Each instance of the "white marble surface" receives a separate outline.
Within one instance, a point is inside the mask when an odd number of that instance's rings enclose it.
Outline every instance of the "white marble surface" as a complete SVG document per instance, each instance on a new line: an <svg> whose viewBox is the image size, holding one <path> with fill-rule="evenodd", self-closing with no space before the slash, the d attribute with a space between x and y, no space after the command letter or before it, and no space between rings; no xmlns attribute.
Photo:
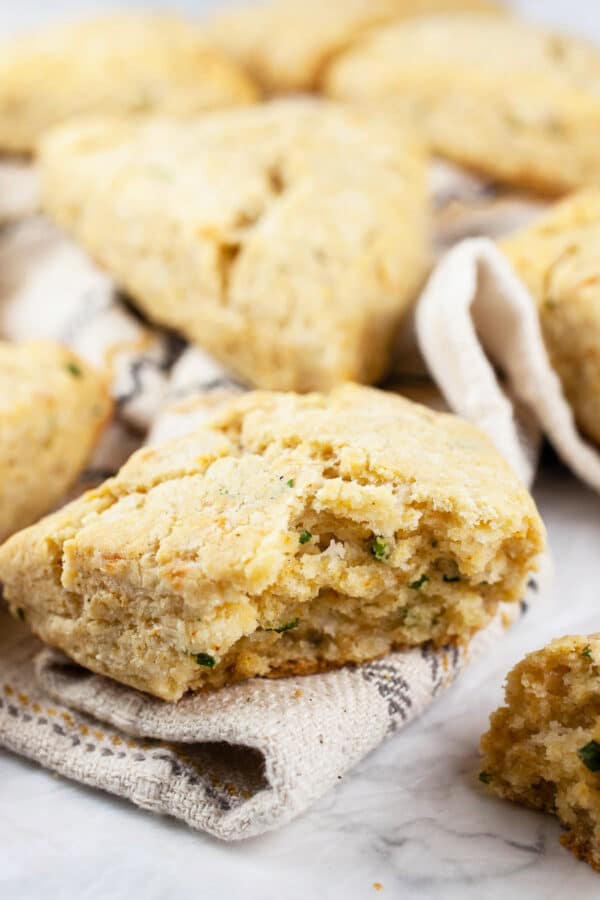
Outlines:
<svg viewBox="0 0 600 900"><path fill-rule="evenodd" d="M600 575L600 500L558 467L546 464L535 493L546 520L557 565L554 588L496 650L492 658L478 660L461 680L423 719L380 748L304 818L277 833L236 845L224 845L172 822L136 810L127 804L69 783L0 750L0 899L5 900L161 900L176 897L308 900L355 900L376 896L444 900L499 900L509 894L516 898L564 898L566 888L579 900L599 897L600 877L558 845L559 827L553 820L494 800L478 782L477 743L490 711L500 703L503 675L523 654L559 634L597 630ZM600 37L600 9L589 0L526 0L518 5L535 15ZM92 0L20 0L19 4L1 0L0 32L61 12L78 12L106 5ZM178 4L197 10L208 3L189 2Z"/></svg>
<svg viewBox="0 0 600 900"><path fill-rule="evenodd" d="M384 885L379 896L444 900L499 900L509 892L516 898L564 898L565 882L577 900L599 897L600 877L559 846L559 827L552 819L494 800L478 782L477 742L489 714L501 700L501 683L507 671L523 654L559 634L597 630L600 575L600 500L557 466L546 464L535 492L546 520L557 565L554 587L498 646L492 658L478 660L456 686L417 724L406 729L369 757L343 783L300 820L272 835L226 846L175 823L131 808L128 804L67 782L0 751L0 897L10 900L131 900L197 896L205 900L228 898L307 900L357 900L377 895L374 882Z"/></svg>

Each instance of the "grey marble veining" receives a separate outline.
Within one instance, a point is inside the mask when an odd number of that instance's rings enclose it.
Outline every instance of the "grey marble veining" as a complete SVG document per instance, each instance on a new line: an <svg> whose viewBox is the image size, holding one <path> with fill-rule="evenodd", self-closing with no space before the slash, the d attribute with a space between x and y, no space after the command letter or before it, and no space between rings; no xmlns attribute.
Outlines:
<svg viewBox="0 0 600 900"><path fill-rule="evenodd" d="M584 900L600 897L600 876L559 847L560 826L550 818L496 801L478 781L477 743L489 715L502 699L501 685L506 672L521 656L557 635L600 630L600 500L556 466L545 469L535 493L547 523L556 564L554 588L498 646L492 657L477 660L456 686L418 722L377 750L302 819L274 834L235 845L223 845L174 822L137 811L128 804L59 779L33 765L0 751L0 899L5 900L165 900L173 898L272 900L357 900L372 897L430 900L551 900L569 895ZM41 19L111 6L96 0L18 0L1 0L0 33ZM600 10L591 0L525 0L517 5L534 16L600 37ZM210 2L161 3L199 11ZM128 0L127 8L145 6L144 0Z"/></svg>
<svg viewBox="0 0 600 900"><path fill-rule="evenodd" d="M556 465L545 468L535 492L548 526L557 569L553 589L531 608L524 620L498 644L492 657L477 660L462 679L423 718L376 751L302 819L276 833L235 845L224 845L170 821L135 810L126 803L65 782L27 763L0 752L0 897L15 900L38 900L42 884L45 899L148 900L195 895L203 899L230 898L354 900L378 896L448 900L502 900L506 897L564 898L565 886L581 900L599 897L600 877L559 845L560 828L553 819L497 801L479 782L477 746L489 714L500 702L503 676L522 655L560 633L590 631L598 628L600 571L600 501Z"/></svg>

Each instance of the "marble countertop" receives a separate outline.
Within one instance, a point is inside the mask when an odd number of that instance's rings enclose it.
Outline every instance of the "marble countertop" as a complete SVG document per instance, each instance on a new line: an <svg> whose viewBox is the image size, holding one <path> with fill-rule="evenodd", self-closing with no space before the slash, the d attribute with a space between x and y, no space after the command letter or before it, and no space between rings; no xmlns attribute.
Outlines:
<svg viewBox="0 0 600 900"><path fill-rule="evenodd" d="M273 834L227 846L174 822L135 809L128 804L65 781L7 753L0 752L0 897L12 900L73 900L161 900L172 897L231 898L305 900L357 900L377 896L445 900L498 900L509 892L516 898L563 898L566 881L579 900L599 897L600 877L559 845L560 828L554 819L497 801L479 784L477 746L489 714L502 700L501 684L507 671L524 654L560 634L596 631L600 578L600 500L556 464L546 462L534 492L548 526L557 572L551 590L495 648L493 657L477 660L460 680L423 718L378 749L303 818Z"/></svg>
<svg viewBox="0 0 600 900"><path fill-rule="evenodd" d="M502 700L502 681L507 671L524 654L560 634L598 630L597 609L600 586L600 500L554 463L546 463L534 492L548 526L557 569L552 589L496 648L492 657L477 660L461 680L420 720L373 753L331 793L301 819L274 834L227 846L174 822L136 810L127 803L68 782L0 750L0 897L7 900L160 900L176 897L312 900L357 900L376 896L428 900L496 900L509 894L516 898L564 898L566 882L577 900L599 897L600 877L560 847L557 821L495 800L478 782L477 744L489 714ZM525 0L517 4L532 14L600 37L600 13L589 0ZM81 12L109 5L92 0L22 0L17 4L1 4L0 33L50 14ZM197 9L208 3L189 1L177 5ZM144 6L143 0L129 0L128 7Z"/></svg>

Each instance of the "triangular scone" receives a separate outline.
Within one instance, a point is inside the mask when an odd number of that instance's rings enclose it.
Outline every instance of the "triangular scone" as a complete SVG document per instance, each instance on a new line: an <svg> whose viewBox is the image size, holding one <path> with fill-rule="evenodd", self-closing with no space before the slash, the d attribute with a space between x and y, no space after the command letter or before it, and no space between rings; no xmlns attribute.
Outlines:
<svg viewBox="0 0 600 900"><path fill-rule="evenodd" d="M531 497L485 435L461 420L374 389L348 385L322 396L250 392L227 406L209 424L184 438L136 453L115 478L31 528L13 537L0 550L0 577L10 608L22 611L35 633L91 669L169 700L186 692L258 675L304 674L380 656L393 648L433 641L437 645L465 640L489 621L500 601L519 601L544 543L544 529Z"/></svg>
<svg viewBox="0 0 600 900"><path fill-rule="evenodd" d="M549 32L511 17L464 14L430 16L393 24L373 32L346 53L337 58L324 76L324 91L331 97L385 107L411 116L429 138L435 152L508 184L556 195L586 184L600 182L598 138L600 131L600 50L582 40Z"/></svg>
<svg viewBox="0 0 600 900"><path fill-rule="evenodd" d="M572 406L579 426L586 435L600 445L600 189L592 188L574 195L552 208L531 226L502 241L500 246L530 290L537 304L547 349L561 380L567 399Z"/></svg>
<svg viewBox="0 0 600 900"><path fill-rule="evenodd" d="M345 380L373 383L384 374L400 321L423 279L428 259L428 205L423 155L404 130L371 115L315 100L290 100L212 114L185 124L157 120L137 125L112 122L91 122L61 129L45 140L41 158L44 203L47 211L79 241L153 320L177 330L206 349L246 381L261 388L298 390L325 389Z"/></svg>
<svg viewBox="0 0 600 900"><path fill-rule="evenodd" d="M11 344L0 342L0 540L44 515L59 501L83 468L109 414L111 405L106 384L102 378L67 349L50 343L38 342Z"/></svg>
<svg viewBox="0 0 600 900"><path fill-rule="evenodd" d="M206 38L220 46L247 69L271 93L317 89L324 68L334 55L350 45L369 28L399 18L458 9L497 12L501 7L492 0L326 0L265 0L259 3L231 4L213 14L206 24Z"/></svg>
<svg viewBox="0 0 600 900"><path fill-rule="evenodd" d="M483 768L479 778L500 796L558 816L566 831L560 842L600 872L600 633L587 636L569 636L556 639L543 649L529 654L507 676L505 705L491 715L491 729L482 737Z"/></svg>
<svg viewBox="0 0 600 900"><path fill-rule="evenodd" d="M52 27L5 42L0 54L0 150L15 152L32 152L40 135L48 128L83 113L120 115L160 113L188 116L207 109L251 102L257 98L257 92L249 77L220 51L208 46L200 29L192 23L173 15L122 13Z"/></svg>

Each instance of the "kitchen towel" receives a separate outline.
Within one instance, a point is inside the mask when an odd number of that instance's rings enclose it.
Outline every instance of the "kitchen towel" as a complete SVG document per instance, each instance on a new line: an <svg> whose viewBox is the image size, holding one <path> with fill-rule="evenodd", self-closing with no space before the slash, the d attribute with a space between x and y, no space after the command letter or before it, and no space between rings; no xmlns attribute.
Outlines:
<svg viewBox="0 0 600 900"><path fill-rule="evenodd" d="M489 626L464 646L450 646L436 651L426 646L392 654L368 664L313 676L271 680L255 679L214 692L185 696L177 705L158 700L79 667L59 652L45 648L19 624L0 618L0 744L76 781L127 798L142 808L173 816L226 841L254 836L286 824L315 802L381 741L415 719L448 688L473 657L489 651L538 593L546 578L543 569L529 581L523 602L503 605ZM201 350L187 349L174 368L165 412L157 419L150 438L160 441L192 429L217 405L240 390Z"/></svg>
<svg viewBox="0 0 600 900"><path fill-rule="evenodd" d="M502 368L508 389L539 426L565 463L583 480L600 492L600 453L580 436L570 407L565 398L557 375L551 365L546 351L534 302L529 293L495 244L487 238L474 238L464 241L450 250L437 266L417 305L416 320L417 338L428 369L444 395L451 409L485 430L527 484L533 480L534 468L510 396L498 380L496 368Z"/></svg>
<svg viewBox="0 0 600 900"><path fill-rule="evenodd" d="M119 421L132 428L144 430L149 427L162 403L170 368L181 348L181 343L166 332L159 332L140 320L123 300L112 280L92 263L88 256L42 216L30 216L6 226L0 231L0 334L3 339L13 341L36 339L54 340L68 346L92 365L103 368L109 376Z"/></svg>
<svg viewBox="0 0 600 900"><path fill-rule="evenodd" d="M472 657L489 651L520 610L519 603L502 608L490 626L476 636L467 648L451 647L436 651L420 648L393 654L368 664L319 675L275 680L253 679L216 692L188 695L175 705L157 700L76 666L60 653L45 649L17 623L8 635L2 633L7 615L0 615L0 745L78 782L126 798L144 809L172 816L226 841L259 835L290 822L335 785L378 743L419 716L454 680ZM537 593L539 580L530 581L529 593Z"/></svg>
<svg viewBox="0 0 600 900"><path fill-rule="evenodd" d="M276 681L258 679L214 693L187 697L177 704L166 704L84 670L28 635L25 627L0 611L0 744L80 782L120 795L147 809L171 815L223 839L232 840L259 834L289 822L340 780L369 750L422 713L453 681L473 656L488 650L541 587L536 576L522 602L501 609L491 624L464 647L412 649L363 666L314 676ZM110 372L118 416L81 485L109 475L143 438L154 444L194 427L222 401L243 389L221 366L200 350L188 347L139 320L108 277L40 215L31 196L20 204L11 196L0 237L0 334L10 340L44 337L58 339ZM441 250L456 238L483 228L493 234L504 233L537 213L537 205L519 198L499 197L493 188L447 167L433 172L437 245ZM478 407L467 408L468 415L481 423L527 481L533 472L529 443L517 440L519 415L489 416L484 394ZM425 358L429 363L430 343L422 337L423 315L444 322L448 292L435 280L448 263L446 258L425 293L417 319ZM421 378L423 361L406 353L399 388ZM457 400L447 372L431 368L452 405ZM488 382L489 409L496 410L499 387ZM463 330L468 330L470 305L464 300ZM470 258L458 262L464 284ZM452 348L462 352L458 335ZM19 221L18 209L30 213ZM447 345L441 355L450 361Z"/></svg>

